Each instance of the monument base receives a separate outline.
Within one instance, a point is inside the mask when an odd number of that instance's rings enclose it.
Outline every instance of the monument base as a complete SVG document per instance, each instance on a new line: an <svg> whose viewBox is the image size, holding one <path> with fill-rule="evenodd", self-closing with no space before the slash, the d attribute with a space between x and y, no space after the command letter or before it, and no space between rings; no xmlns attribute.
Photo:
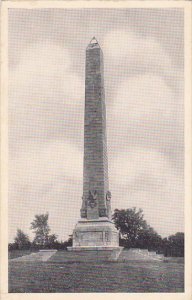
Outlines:
<svg viewBox="0 0 192 300"><path fill-rule="evenodd" d="M70 251L81 252L87 252L87 257L91 255L91 252L97 259L112 260L116 260L119 256L120 252L122 251L122 247L119 247L119 233L112 222L107 218L102 218L94 220L81 219L77 224L73 232L73 246L66 248Z"/></svg>
<svg viewBox="0 0 192 300"><path fill-rule="evenodd" d="M73 262L92 262L92 263L96 262L115 261L118 259L123 247L68 247L68 254L73 253L73 255L72 257L67 260L69 260Z"/></svg>

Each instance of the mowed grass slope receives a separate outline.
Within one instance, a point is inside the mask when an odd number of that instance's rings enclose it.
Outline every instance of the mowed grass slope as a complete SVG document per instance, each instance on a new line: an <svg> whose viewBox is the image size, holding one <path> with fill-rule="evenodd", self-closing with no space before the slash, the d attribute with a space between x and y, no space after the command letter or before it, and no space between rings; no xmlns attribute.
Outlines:
<svg viewBox="0 0 192 300"><path fill-rule="evenodd" d="M9 268L9 292L14 293L48 293L61 292L65 293L76 292L78 293L83 292L126 292L130 293L159 292L184 292L184 263L178 263L155 261L148 262L143 261L115 262L100 262L94 263L90 262L70 263L60 263L48 261L46 262L22 262L10 261Z"/></svg>
<svg viewBox="0 0 192 300"><path fill-rule="evenodd" d="M8 251L8 259L13 259L19 257L25 256L26 255L30 255L32 253L38 252L38 250L34 251L36 250L30 251L32 250L11 250L13 251Z"/></svg>

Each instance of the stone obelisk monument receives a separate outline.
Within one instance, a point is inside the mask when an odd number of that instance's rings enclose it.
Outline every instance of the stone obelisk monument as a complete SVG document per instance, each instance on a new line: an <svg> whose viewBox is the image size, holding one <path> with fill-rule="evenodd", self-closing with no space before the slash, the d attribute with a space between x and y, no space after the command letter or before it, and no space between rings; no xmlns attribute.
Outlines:
<svg viewBox="0 0 192 300"><path fill-rule="evenodd" d="M83 183L83 192L81 212L81 217L76 226L73 233L73 246L68 250L109 250L118 252L121 248L119 246L119 234L112 221L111 220L111 194L109 190L108 175L107 147L106 128L106 116L105 103L104 80L103 53L96 39L93 37L86 50L86 61L85 84L85 105L84 128L84 160Z"/></svg>

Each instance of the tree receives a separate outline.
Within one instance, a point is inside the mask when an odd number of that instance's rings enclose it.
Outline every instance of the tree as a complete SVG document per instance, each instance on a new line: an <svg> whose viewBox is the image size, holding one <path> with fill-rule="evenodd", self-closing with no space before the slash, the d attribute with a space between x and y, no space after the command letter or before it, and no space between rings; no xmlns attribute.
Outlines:
<svg viewBox="0 0 192 300"><path fill-rule="evenodd" d="M138 248L142 248L150 250L156 250L160 251L162 246L162 239L160 235L158 235L158 234L151 226L147 225L144 229L140 230L136 243L136 245Z"/></svg>
<svg viewBox="0 0 192 300"><path fill-rule="evenodd" d="M33 243L44 247L48 245L49 239L49 235L50 229L48 224L48 220L49 214L47 213L45 214L36 215L32 223L31 221L31 229L34 229L35 237Z"/></svg>
<svg viewBox="0 0 192 300"><path fill-rule="evenodd" d="M184 233L182 232L178 232L174 235L172 235L168 237L169 242L173 245L177 246L178 247L184 247Z"/></svg>
<svg viewBox="0 0 192 300"><path fill-rule="evenodd" d="M50 248L57 248L59 244L59 242L57 240L57 235L53 234L49 235L48 236L47 247Z"/></svg>
<svg viewBox="0 0 192 300"><path fill-rule="evenodd" d="M163 241L163 247L165 256L169 256L184 257L184 233L182 232L177 232L176 234L172 235L171 234L168 238L164 238Z"/></svg>
<svg viewBox="0 0 192 300"><path fill-rule="evenodd" d="M57 241L57 235L53 234L52 234L48 236L48 243L51 245L55 244Z"/></svg>
<svg viewBox="0 0 192 300"><path fill-rule="evenodd" d="M131 209L120 209L122 210L117 209L116 208L112 217L113 220L117 229L120 231L120 235L121 239L125 240L125 244L129 247L130 246L131 247L135 246L135 241L136 241L141 230L142 230L146 227L146 223L144 219L142 218L144 217L142 209L140 209L137 211L135 207Z"/></svg>
<svg viewBox="0 0 192 300"><path fill-rule="evenodd" d="M17 234L14 240L15 245L17 249L29 249L31 244L29 239L28 235L24 233L21 229L17 229Z"/></svg>
<svg viewBox="0 0 192 300"><path fill-rule="evenodd" d="M127 247L135 247L147 249L152 250L156 250L160 248L162 239L152 227L148 225L144 218L143 210L141 209L137 210L135 207L130 209L120 209L122 210L115 209L114 213L112 217L116 227L120 232L120 245Z"/></svg>
<svg viewBox="0 0 192 300"><path fill-rule="evenodd" d="M74 235L69 235L69 237L67 241L65 241L63 245L66 250L68 248L66 247L71 247L72 245L72 236Z"/></svg>

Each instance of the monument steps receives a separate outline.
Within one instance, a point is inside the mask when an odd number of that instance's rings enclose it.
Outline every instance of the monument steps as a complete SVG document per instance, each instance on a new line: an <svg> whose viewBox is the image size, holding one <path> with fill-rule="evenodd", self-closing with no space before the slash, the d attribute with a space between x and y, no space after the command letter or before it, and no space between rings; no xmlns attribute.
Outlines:
<svg viewBox="0 0 192 300"><path fill-rule="evenodd" d="M156 252L149 252L148 250L134 249L123 249L118 256L113 255L116 252L109 250L91 250L71 251L43 250L36 253L32 253L29 255L27 255L13 259L10 261L21 262L42 262L65 263L95 263L104 261L113 262L122 262L135 261L139 262L143 261L147 262L156 261L163 261L167 259L161 254L156 254Z"/></svg>
<svg viewBox="0 0 192 300"><path fill-rule="evenodd" d="M119 256L118 261L129 261L133 260L144 261L150 261L154 260L159 261L164 260L164 255L160 254L156 254L156 252L155 251L151 251L151 252L146 249L136 249L132 248L130 249L125 249L121 252Z"/></svg>
<svg viewBox="0 0 192 300"><path fill-rule="evenodd" d="M59 251L56 253L51 257L50 256L49 262L85 262L83 263L90 262L88 263L92 262L92 263L104 261L116 261L117 259L114 255L113 257L113 252L110 250L103 250L105 251L99 250L83 250L79 251Z"/></svg>
<svg viewBox="0 0 192 300"><path fill-rule="evenodd" d="M72 263L76 262L77 263L82 263L80 262L87 263L93 263L105 261L112 262L118 261L116 262L137 261L146 261L144 262L151 261L162 261L165 259L163 255L157 254L155 253L157 252L149 252L148 250L136 249L123 249L119 255L119 257L114 257L109 249L109 251L94 250L88 251L89 250L73 251L59 251L52 256L50 257L49 262L55 262Z"/></svg>

